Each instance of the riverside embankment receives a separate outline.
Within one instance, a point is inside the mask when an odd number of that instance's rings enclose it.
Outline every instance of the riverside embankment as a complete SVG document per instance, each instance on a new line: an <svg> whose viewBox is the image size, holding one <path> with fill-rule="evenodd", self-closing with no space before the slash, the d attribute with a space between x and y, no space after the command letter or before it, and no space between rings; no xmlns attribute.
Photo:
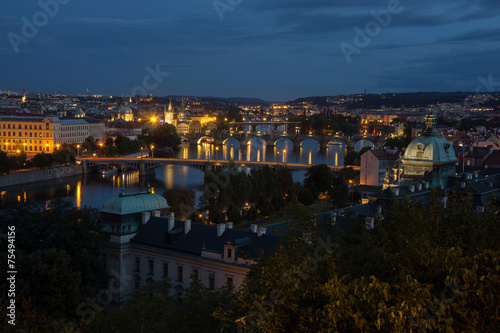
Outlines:
<svg viewBox="0 0 500 333"><path fill-rule="evenodd" d="M83 173L83 167L78 164L74 165L67 165L54 167L42 168L31 170L17 172L6 175L0 176L0 188L25 184L52 180L67 177L82 175Z"/></svg>

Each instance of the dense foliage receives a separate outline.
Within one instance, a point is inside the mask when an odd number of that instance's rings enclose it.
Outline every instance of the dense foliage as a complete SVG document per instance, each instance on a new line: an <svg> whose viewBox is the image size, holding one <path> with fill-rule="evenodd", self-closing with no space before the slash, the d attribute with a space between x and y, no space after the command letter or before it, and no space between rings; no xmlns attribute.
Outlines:
<svg viewBox="0 0 500 333"><path fill-rule="evenodd" d="M122 311L106 314L102 313L83 331L87 333L96 332L96 333L107 332L111 333L118 332L178 332L182 333L203 332L220 332L221 323L212 315L220 305L229 302L229 292L225 289L214 291L202 286L199 280L194 279L191 287L186 290L186 295L181 302L174 296L170 294L171 283L167 280L155 282L137 291L133 297L134 301L126 302Z"/></svg>
<svg viewBox="0 0 500 333"><path fill-rule="evenodd" d="M249 175L242 171L238 171L233 165L227 170L215 170L205 175L205 187L204 194L202 198L206 207L209 211L209 221L213 223L222 223L225 219L225 213L231 221L237 223L245 217L250 220L255 219L255 212L248 205L253 202L257 211L263 216L268 216L275 212L285 207L286 203L295 202L297 195L297 186L293 181L291 172L287 168L282 168L275 170L267 166L261 169L252 169ZM240 215L240 210L243 210L244 216Z"/></svg>
<svg viewBox="0 0 500 333"><path fill-rule="evenodd" d="M7 226L15 226L16 237L15 242L16 249L15 256L17 275L16 283L17 313L17 322L26 326L26 331L35 331L35 326L29 327L29 325L42 325L37 323L60 325L61 323L73 321L79 323L76 310L79 304L90 295L95 295L97 291L105 285L106 278L100 259L101 238L97 233L99 229L99 212L93 209L75 209L72 204L64 201L52 201L44 209L32 203L22 204L2 214L1 232L6 233ZM2 253L1 267L3 272L7 272L7 251ZM5 292L8 288L7 281L3 277L1 287ZM5 312L7 299L2 297L2 308ZM1 246L5 251L8 246Z"/></svg>
<svg viewBox="0 0 500 333"><path fill-rule="evenodd" d="M242 288L234 297L230 306L222 305L215 315L225 322L226 331L274 332L498 332L500 325L498 314L500 307L500 246L497 241L500 234L497 202L492 200L483 213L475 212L471 198L454 193L450 195L445 209L440 191L434 191L429 207L406 200L397 201L377 219L377 227L369 232L364 229L364 221L353 221L349 234L330 224L312 224L308 218L303 218L299 229L291 230L284 244L273 256L262 259L253 269Z"/></svg>
<svg viewBox="0 0 500 333"><path fill-rule="evenodd" d="M170 147L176 152L178 151L180 146L181 140L177 133L176 127L170 124L161 124L163 125L158 125L151 130L147 129L143 129L143 134L140 138L146 143L148 147L154 146L155 148L160 149Z"/></svg>

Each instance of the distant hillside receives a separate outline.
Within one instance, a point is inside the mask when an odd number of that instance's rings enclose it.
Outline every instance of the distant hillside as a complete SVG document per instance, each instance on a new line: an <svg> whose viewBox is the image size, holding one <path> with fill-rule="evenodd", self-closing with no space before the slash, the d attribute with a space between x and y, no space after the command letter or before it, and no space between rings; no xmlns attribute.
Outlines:
<svg viewBox="0 0 500 333"><path fill-rule="evenodd" d="M471 93L467 92L421 92L417 93L396 93L374 94L369 94L365 96L357 94L353 95L322 96L318 96L299 98L294 101L288 103L309 103L320 106L327 106L331 104L327 101L330 99L349 97L363 97L362 99L354 102L347 106L348 109L375 109L380 108L383 106L396 108L403 107L425 107L431 105L435 105L438 103L461 103Z"/></svg>
<svg viewBox="0 0 500 333"><path fill-rule="evenodd" d="M251 105L269 105L272 103L258 98L238 97L225 98L221 97L207 96L187 96L169 95L162 98L175 98L173 99L184 98L214 101L220 101L228 103L240 104Z"/></svg>

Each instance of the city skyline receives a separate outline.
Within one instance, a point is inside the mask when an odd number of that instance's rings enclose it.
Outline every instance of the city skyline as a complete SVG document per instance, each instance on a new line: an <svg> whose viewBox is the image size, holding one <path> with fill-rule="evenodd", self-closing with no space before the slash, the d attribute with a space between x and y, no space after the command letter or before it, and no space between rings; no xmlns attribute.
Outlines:
<svg viewBox="0 0 500 333"><path fill-rule="evenodd" d="M284 101L302 97L363 93L366 87L368 93L434 91L498 91L500 78L494 67L500 29L498 19L500 4L493 1L461 1L449 4L431 2L387 1L349 3L345 1L316 1L312 3L301 0L287 1L192 1L169 4L154 0L145 5L119 2L120 6L103 7L96 1L47 0L43 1L25 1L6 4L0 25L1 89L37 91L48 93L61 91L71 94L83 94L87 89L98 94L125 96L138 94L233 97L252 97L272 101Z"/></svg>

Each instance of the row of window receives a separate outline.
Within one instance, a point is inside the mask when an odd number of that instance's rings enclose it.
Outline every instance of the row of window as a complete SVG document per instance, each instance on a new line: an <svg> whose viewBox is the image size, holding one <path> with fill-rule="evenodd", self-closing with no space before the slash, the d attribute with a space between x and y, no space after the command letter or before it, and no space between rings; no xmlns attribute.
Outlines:
<svg viewBox="0 0 500 333"><path fill-rule="evenodd" d="M29 127L28 124L24 124L24 128L25 129L37 129L41 130L42 129L42 125L40 124L36 125L29 124ZM10 123L8 124L3 123L2 126L3 129L16 129L16 125L14 124L12 124L12 128ZM18 124L17 128L22 130L23 126L20 124ZM46 123L46 128L48 131L49 127L49 123Z"/></svg>
<svg viewBox="0 0 500 333"><path fill-rule="evenodd" d="M16 136L16 132L15 131L11 132L10 131L8 132L5 131L1 132L0 133L1 136L2 132L4 137ZM37 137L38 133L36 132L28 132L30 133L26 132L25 133L24 137ZM50 133L45 133L45 136L44 133L39 133L39 137L52 137L52 134ZM19 136L18 134L19 137L23 137L22 132L18 132ZM12 136L11 134L12 133Z"/></svg>
<svg viewBox="0 0 500 333"><path fill-rule="evenodd" d="M61 134L61 138L70 137L84 137L88 136L88 133L82 132L75 133L71 132L73 133L63 133Z"/></svg>
<svg viewBox="0 0 500 333"><path fill-rule="evenodd" d="M28 140L25 139L24 141L21 139L16 140L15 138L14 140L13 138L12 143L28 143ZM42 140L33 140L29 140L29 144L34 143L36 144L38 142L40 145L42 142ZM11 140L9 139L3 139L4 144L6 142L8 142L10 145ZM46 141L47 145L49 142L50 141Z"/></svg>
<svg viewBox="0 0 500 333"><path fill-rule="evenodd" d="M184 267L180 265L177 265L177 271L176 282L184 282ZM208 285L209 289L215 289L215 273L209 271ZM148 259L148 275L154 275L154 259ZM168 270L168 263L164 262L162 268L163 273L162 278L166 278L169 277ZM199 270L194 268L191 275L193 280L199 280ZM135 257L135 271L140 273L140 257ZM226 285L229 289L233 288L233 277L227 277ZM138 284L136 284L136 288L138 288Z"/></svg>
<svg viewBox="0 0 500 333"><path fill-rule="evenodd" d="M26 149L26 151L36 151L34 152L41 151L49 151L49 147L37 146L20 146L16 147L12 145L3 145L3 150L6 151L11 151L22 150Z"/></svg>
<svg viewBox="0 0 500 333"><path fill-rule="evenodd" d="M61 126L61 131L69 131L84 130L88 130L88 126Z"/></svg>

